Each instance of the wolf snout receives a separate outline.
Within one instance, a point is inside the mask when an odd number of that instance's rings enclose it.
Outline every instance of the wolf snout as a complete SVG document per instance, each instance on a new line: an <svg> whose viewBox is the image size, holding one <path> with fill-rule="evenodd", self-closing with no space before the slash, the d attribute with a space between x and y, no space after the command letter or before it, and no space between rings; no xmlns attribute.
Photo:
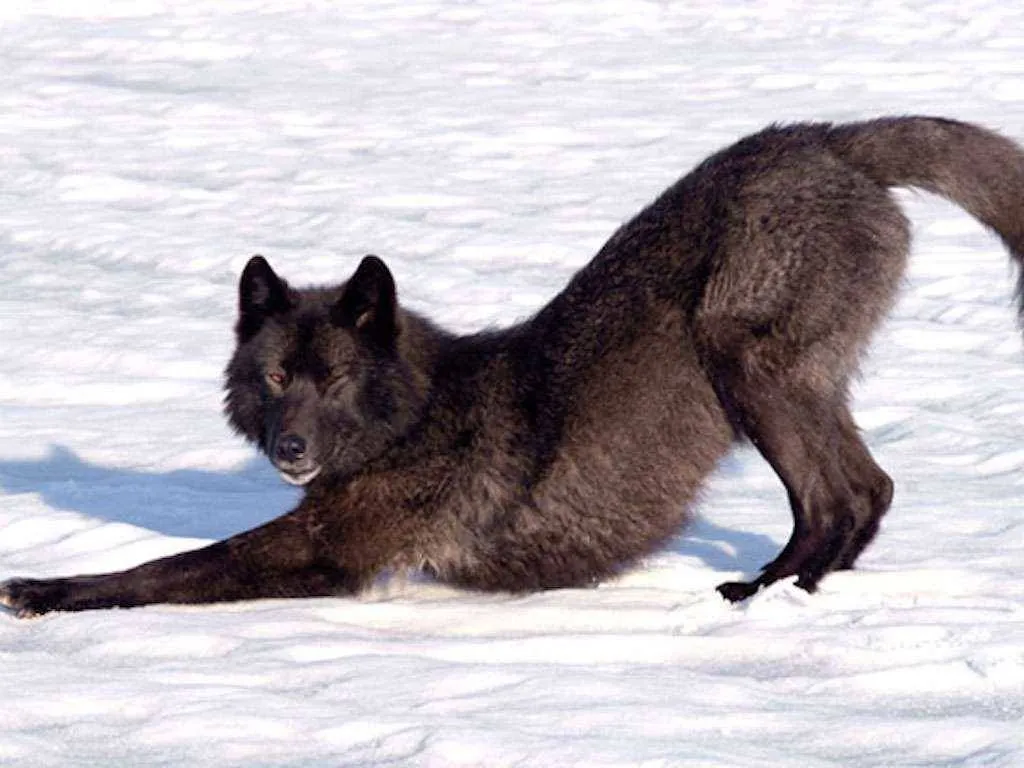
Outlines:
<svg viewBox="0 0 1024 768"><path fill-rule="evenodd" d="M279 437L274 444L271 458L283 479L293 485L304 485L309 482L320 473L322 466L312 457L309 445L306 439L300 435L292 433L288 433Z"/></svg>
<svg viewBox="0 0 1024 768"><path fill-rule="evenodd" d="M279 462L286 464L291 464L299 461L306 457L307 449L307 443L305 439L299 435L295 434L287 434L280 437L277 441L275 448L275 459Z"/></svg>

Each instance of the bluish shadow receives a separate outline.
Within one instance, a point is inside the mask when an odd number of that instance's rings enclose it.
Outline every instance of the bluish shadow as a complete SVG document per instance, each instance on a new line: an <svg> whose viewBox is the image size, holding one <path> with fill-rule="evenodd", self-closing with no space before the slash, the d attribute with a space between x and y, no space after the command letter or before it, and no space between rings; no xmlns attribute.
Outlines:
<svg viewBox="0 0 1024 768"><path fill-rule="evenodd" d="M100 466L86 462L66 447L54 446L48 455L41 459L0 461L0 489L8 493L38 493L48 506L108 521L127 523L168 535L217 539L251 528L290 510L300 497L298 491L281 482L265 459L255 458L236 471L220 472L188 469L165 472L153 472Z"/></svg>
<svg viewBox="0 0 1024 768"><path fill-rule="evenodd" d="M697 558L716 571L753 573L775 558L783 544L765 535L723 527L703 518L698 518L669 547L670 551L684 556Z"/></svg>
<svg viewBox="0 0 1024 768"><path fill-rule="evenodd" d="M721 526L699 515L694 521L670 546L671 551L689 557L697 558L710 567L719 571L755 573L777 556L785 542L776 540L766 535ZM747 446L732 452L724 458L716 470L714 481L726 486L734 482L741 485L753 474L766 470L763 461L751 447ZM714 517L714 494L710 494L709 514ZM775 498L785 504L780 485L776 489ZM777 502L766 498L765 505L772 509ZM780 508L779 513L788 514L787 508Z"/></svg>

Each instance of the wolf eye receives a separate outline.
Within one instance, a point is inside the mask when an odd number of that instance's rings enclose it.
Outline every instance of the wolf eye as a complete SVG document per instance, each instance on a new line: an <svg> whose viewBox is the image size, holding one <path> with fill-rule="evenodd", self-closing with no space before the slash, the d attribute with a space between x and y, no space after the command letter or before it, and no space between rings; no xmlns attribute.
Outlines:
<svg viewBox="0 0 1024 768"><path fill-rule="evenodd" d="M275 369L267 372L265 375L267 382L274 387L284 387L287 381L287 376L283 371Z"/></svg>

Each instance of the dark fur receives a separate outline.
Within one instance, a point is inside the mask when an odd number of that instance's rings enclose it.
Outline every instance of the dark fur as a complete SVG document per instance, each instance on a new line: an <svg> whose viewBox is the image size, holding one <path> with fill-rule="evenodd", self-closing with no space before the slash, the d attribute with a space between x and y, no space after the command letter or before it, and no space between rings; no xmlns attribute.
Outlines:
<svg viewBox="0 0 1024 768"><path fill-rule="evenodd" d="M740 435L750 439L786 484L795 521L792 538L756 580L721 585L722 595L736 601L779 579L793 576L809 592L829 570L850 568L877 531L892 497L892 483L866 450L848 410L849 384L869 337L892 305L907 259L910 228L886 188L911 184L957 202L997 233L1018 263L1024 252L1024 156L1014 143L977 127L935 118L896 118L849 125L811 124L769 128L712 156L624 226L552 302L523 324L496 332L454 337L397 304L393 279L381 260L368 256L348 282L336 288L294 290L256 256L241 275L237 350L227 369L226 414L235 428L265 451L285 477L307 486L296 510L223 542L113 574L53 580L14 580L0 586L0 601L22 614L166 602L184 603L355 593L385 569L424 568L446 581L476 589L517 591L591 584L625 569L680 531L704 479Z"/></svg>

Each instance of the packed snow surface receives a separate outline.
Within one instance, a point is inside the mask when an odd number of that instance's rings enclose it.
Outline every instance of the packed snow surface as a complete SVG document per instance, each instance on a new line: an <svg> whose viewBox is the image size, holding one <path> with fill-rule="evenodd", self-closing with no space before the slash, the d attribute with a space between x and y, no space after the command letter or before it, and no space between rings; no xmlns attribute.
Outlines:
<svg viewBox="0 0 1024 768"><path fill-rule="evenodd" d="M511 323L538 309L623 221L710 152L772 121L858 119L889 113L931 113L977 121L1024 140L1024 4L1000 2L582 2L197 0L100 2L6 1L0 14L0 579L114 570L243 530L288 510L298 495L228 429L220 415L220 374L230 352L237 274L256 251L296 284L340 282L367 251L390 262L404 302L460 332ZM873 346L856 393L856 412L870 446L898 483L894 509L858 571L829 577L813 597L784 582L735 607L720 600L713 585L757 570L787 539L791 520L781 485L752 449L738 450L711 479L693 530L615 583L523 597L470 595L422 580L382 582L366 597L52 615L26 622L0 612L0 765L20 766L130 765L347 766L1023 766L1024 758L1024 361L1012 303L1012 273L997 240L954 207L924 195L900 193L916 226L914 256L903 297Z"/></svg>

